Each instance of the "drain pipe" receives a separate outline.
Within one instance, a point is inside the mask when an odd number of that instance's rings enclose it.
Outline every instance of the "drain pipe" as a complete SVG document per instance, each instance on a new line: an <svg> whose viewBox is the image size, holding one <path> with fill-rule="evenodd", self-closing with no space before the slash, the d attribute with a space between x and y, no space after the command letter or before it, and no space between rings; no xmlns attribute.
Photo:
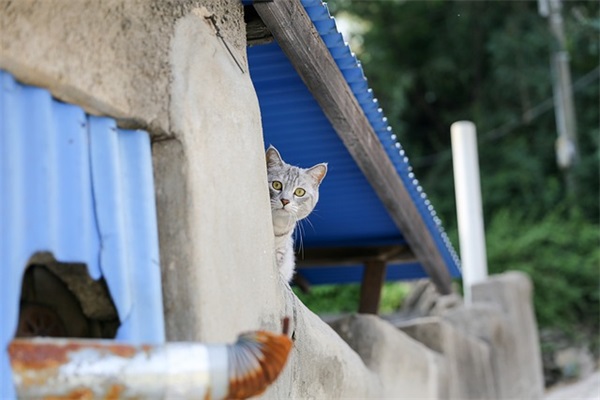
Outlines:
<svg viewBox="0 0 600 400"><path fill-rule="evenodd" d="M243 399L260 394L274 381L283 369L292 346L292 342L286 333L289 320L285 318L283 335L260 331L240 335L237 342L231 345L207 345L196 343L169 343L153 346L148 345L138 346L122 344L107 340L77 340L48 338L16 339L11 342L8 349L13 373L13 380L19 398L48 398L57 399L92 398L194 399Z"/></svg>
<svg viewBox="0 0 600 400"><path fill-rule="evenodd" d="M455 189L463 282L465 301L468 305L472 303L471 290L473 284L484 281L488 275L481 193L476 131L475 125L469 121L459 121L452 124L451 129L451 135Z"/></svg>

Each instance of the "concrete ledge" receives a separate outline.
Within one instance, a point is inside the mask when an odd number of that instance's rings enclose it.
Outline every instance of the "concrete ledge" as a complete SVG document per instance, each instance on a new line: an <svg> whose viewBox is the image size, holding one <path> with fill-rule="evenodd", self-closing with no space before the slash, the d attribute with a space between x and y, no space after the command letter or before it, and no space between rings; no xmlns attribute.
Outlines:
<svg viewBox="0 0 600 400"><path fill-rule="evenodd" d="M372 315L356 315L332 323L333 327L339 334L360 356L368 368L379 376L383 398L432 399L441 399L448 398L449 373L447 360L438 354L381 319Z"/></svg>
<svg viewBox="0 0 600 400"><path fill-rule="evenodd" d="M443 355L448 365L449 377L448 398L455 399L494 399L498 398L495 387L489 346L481 340L468 335L457 329L447 322L437 317L428 317L409 321L399 326L401 330L433 350Z"/></svg>
<svg viewBox="0 0 600 400"><path fill-rule="evenodd" d="M356 352L338 336L334 330L313 313L305 307L286 284L282 289L285 296L285 313L293 316L292 322L295 341L291 357L285 370L278 380L267 392L263 397L270 399L295 398L306 399L381 398L385 396L381 380L376 371L370 369Z"/></svg>
<svg viewBox="0 0 600 400"><path fill-rule="evenodd" d="M452 324L454 328L458 329L471 336L481 340L489 345L492 370L495 390L499 399L505 399L520 398L514 389L514 382L519 381L519 368L514 368L514 355L515 339L510 331L510 322L497 306L491 304L478 304L452 309L443 314L442 318Z"/></svg>
<svg viewBox="0 0 600 400"><path fill-rule="evenodd" d="M505 325L506 338L505 359L510 377L502 379L512 381L503 391L504 398L515 398L539 399L543 397L544 389L543 372L537 325L533 308L532 294L533 288L530 278L524 273L512 271L503 274L492 276L484 282L474 285L472 289L473 303L495 307L501 311L508 322Z"/></svg>

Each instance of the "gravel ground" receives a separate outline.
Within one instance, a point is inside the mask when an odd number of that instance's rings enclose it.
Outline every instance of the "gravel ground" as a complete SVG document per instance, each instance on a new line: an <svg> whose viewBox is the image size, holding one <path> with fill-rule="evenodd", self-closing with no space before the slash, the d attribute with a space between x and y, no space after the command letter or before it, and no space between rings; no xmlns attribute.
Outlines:
<svg viewBox="0 0 600 400"><path fill-rule="evenodd" d="M570 384L564 384L550 389L545 395L544 400L600 400L600 371L597 371L586 378Z"/></svg>

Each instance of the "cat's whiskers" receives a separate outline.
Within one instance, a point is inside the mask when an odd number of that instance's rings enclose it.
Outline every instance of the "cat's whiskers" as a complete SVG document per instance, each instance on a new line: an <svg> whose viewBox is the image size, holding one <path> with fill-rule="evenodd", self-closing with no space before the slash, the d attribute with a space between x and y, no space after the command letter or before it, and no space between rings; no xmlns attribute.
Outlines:
<svg viewBox="0 0 600 400"><path fill-rule="evenodd" d="M303 237L305 234L305 229L303 225L302 220L298 221L297 226L298 229L295 230L295 241L296 243L296 239L299 239L299 248L297 252L301 257L303 260L304 258L304 252Z"/></svg>
<svg viewBox="0 0 600 400"><path fill-rule="evenodd" d="M288 219L288 223L291 225L297 224L296 223L297 218L296 215L292 207L292 209L288 209L288 215L287 213Z"/></svg>
<svg viewBox="0 0 600 400"><path fill-rule="evenodd" d="M312 222L309 218L308 216L302 221L306 221L310 226L312 228L315 233L316 231L316 230Z"/></svg>

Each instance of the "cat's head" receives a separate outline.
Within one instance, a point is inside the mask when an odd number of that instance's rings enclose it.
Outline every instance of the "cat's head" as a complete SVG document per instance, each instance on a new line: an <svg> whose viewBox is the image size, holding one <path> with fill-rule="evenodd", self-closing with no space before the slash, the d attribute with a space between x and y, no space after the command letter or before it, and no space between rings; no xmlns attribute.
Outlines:
<svg viewBox="0 0 600 400"><path fill-rule="evenodd" d="M310 168L306 169L290 165L284 162L275 147L270 146L266 152L267 172L271 203L271 208L274 219L286 219L295 222L308 216L315 206L319 197L319 186L326 174L327 170L327 163L318 164Z"/></svg>

